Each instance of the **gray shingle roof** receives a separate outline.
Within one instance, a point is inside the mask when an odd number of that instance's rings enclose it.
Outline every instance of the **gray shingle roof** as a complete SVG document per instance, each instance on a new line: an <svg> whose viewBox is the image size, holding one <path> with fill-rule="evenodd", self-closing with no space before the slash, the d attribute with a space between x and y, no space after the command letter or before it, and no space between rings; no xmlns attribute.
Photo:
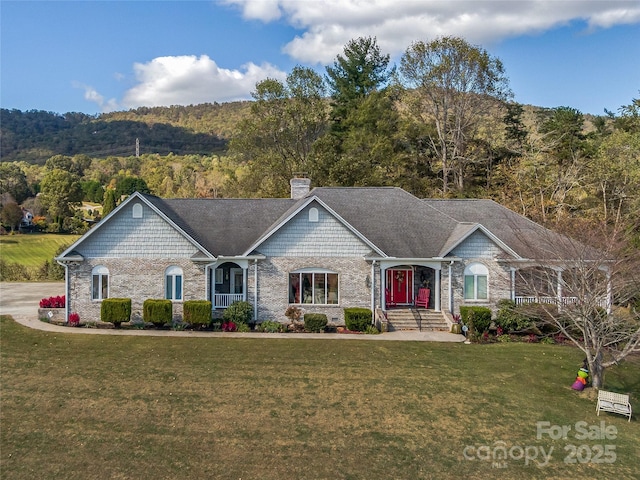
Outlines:
<svg viewBox="0 0 640 480"><path fill-rule="evenodd" d="M420 199L397 187L321 187L313 190L309 195L315 195L373 243L388 256L406 258L427 258L438 257L441 250L457 223L446 215L433 209Z"/></svg>
<svg viewBox="0 0 640 480"><path fill-rule="evenodd" d="M241 255L252 244L285 212L297 201L288 199L163 199L145 194L145 198L162 211L177 225L215 256L228 256Z"/></svg>
<svg viewBox="0 0 640 480"><path fill-rule="evenodd" d="M527 259L550 259L559 257L563 246L569 247L569 242L575 246L575 242L534 222L523 216L491 200L485 199L427 199L423 201L436 210L460 222L478 223L483 226L521 257ZM575 255L575 251L571 254Z"/></svg>
<svg viewBox="0 0 640 480"><path fill-rule="evenodd" d="M437 258L445 255L480 224L521 257L530 259L557 258L557 241L563 237L508 209L491 200L420 199L397 187L317 187L301 200L283 199L163 199L149 195L144 197L214 256L227 256L240 255L279 225L312 197L316 197L389 257L408 258Z"/></svg>

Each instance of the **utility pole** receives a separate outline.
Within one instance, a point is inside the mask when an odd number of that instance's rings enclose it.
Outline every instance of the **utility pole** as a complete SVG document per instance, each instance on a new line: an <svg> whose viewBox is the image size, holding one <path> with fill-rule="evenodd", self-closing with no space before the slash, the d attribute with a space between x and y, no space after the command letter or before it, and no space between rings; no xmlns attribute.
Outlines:
<svg viewBox="0 0 640 480"><path fill-rule="evenodd" d="M139 138L136 138L136 158L139 158L140 149Z"/></svg>

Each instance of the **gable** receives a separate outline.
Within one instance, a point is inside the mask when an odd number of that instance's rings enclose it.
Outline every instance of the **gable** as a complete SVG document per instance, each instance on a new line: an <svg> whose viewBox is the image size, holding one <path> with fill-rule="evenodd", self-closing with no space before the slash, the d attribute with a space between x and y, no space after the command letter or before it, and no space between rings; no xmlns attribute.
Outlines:
<svg viewBox="0 0 640 480"><path fill-rule="evenodd" d="M91 235L87 236L75 246L74 250L85 258L126 257L149 258L189 258L200 252L188 239L154 211L144 202L134 199L117 211Z"/></svg>
<svg viewBox="0 0 640 480"><path fill-rule="evenodd" d="M268 256L283 257L341 257L364 256L371 252L371 248L367 245L328 211L316 202L312 202L300 211L277 231L262 243L256 250L260 253ZM310 215L312 208L317 212L317 221L310 221L315 219L315 212Z"/></svg>
<svg viewBox="0 0 640 480"><path fill-rule="evenodd" d="M466 238L450 252L448 256L453 256L463 258L481 258L492 259L505 256L505 251L501 248L481 230L477 229Z"/></svg>

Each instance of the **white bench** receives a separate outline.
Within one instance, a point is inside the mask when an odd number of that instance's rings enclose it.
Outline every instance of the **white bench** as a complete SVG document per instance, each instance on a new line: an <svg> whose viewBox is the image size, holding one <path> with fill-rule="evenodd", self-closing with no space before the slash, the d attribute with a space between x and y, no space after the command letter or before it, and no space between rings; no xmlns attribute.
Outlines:
<svg viewBox="0 0 640 480"><path fill-rule="evenodd" d="M598 398L596 408L598 416L600 411L605 411L619 414L630 417L628 421L631 421L632 411L629 399L629 395L621 394L602 390L598 390Z"/></svg>

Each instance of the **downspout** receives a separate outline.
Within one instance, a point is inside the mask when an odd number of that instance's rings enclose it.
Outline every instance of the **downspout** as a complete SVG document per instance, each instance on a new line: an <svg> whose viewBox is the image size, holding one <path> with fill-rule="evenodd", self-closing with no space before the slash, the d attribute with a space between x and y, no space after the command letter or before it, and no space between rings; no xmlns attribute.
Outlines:
<svg viewBox="0 0 640 480"><path fill-rule="evenodd" d="M258 260L254 258L254 322L257 323L258 309L258 277L257 264Z"/></svg>
<svg viewBox="0 0 640 480"><path fill-rule="evenodd" d="M65 271L65 322L69 323L68 322L69 317L70 313L70 289L69 282L68 265L57 260L56 261L58 264L64 267Z"/></svg>

